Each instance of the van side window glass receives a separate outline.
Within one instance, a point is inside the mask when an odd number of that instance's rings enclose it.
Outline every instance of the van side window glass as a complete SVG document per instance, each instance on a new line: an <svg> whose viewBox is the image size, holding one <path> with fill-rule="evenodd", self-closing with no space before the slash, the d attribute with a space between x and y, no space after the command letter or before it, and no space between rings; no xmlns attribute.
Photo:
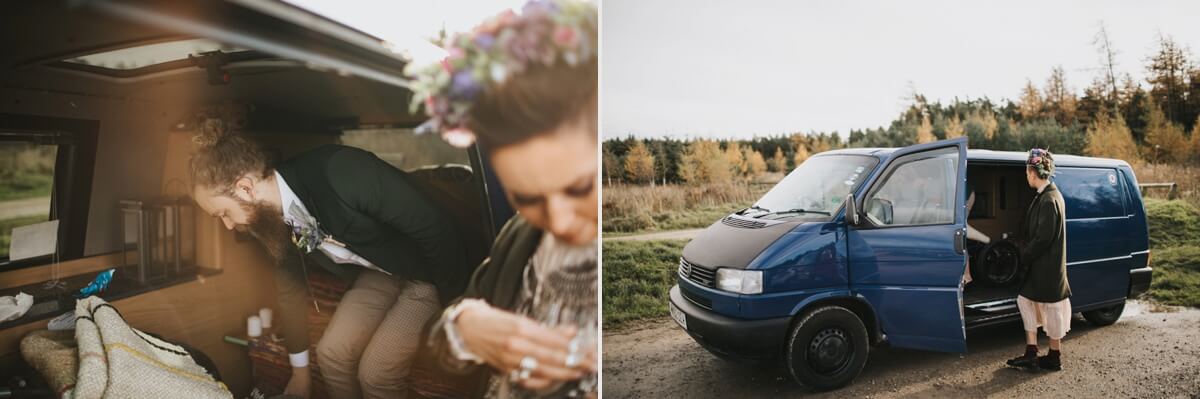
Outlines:
<svg viewBox="0 0 1200 399"><path fill-rule="evenodd" d="M356 129L343 131L339 140L342 145L360 148L372 152L385 161L399 169L410 172L415 170L438 167L458 167L470 170L470 161L468 151L464 149L453 147L436 135L418 135L410 128L383 128L381 129Z"/></svg>
<svg viewBox="0 0 1200 399"><path fill-rule="evenodd" d="M9 260L12 229L48 221L51 217L52 190L57 154L57 146L21 141L0 141L0 263Z"/></svg>
<svg viewBox="0 0 1200 399"><path fill-rule="evenodd" d="M871 193L864 203L867 218L877 226L888 226L940 224L952 223L954 219L955 185L957 178L958 152L957 148L952 147L907 155L898 159L885 177L880 186Z"/></svg>
<svg viewBox="0 0 1200 399"><path fill-rule="evenodd" d="M1120 179L1115 169L1061 167L1055 174L1054 182L1064 197L1066 210L1067 219L1080 219L1125 216Z"/></svg>

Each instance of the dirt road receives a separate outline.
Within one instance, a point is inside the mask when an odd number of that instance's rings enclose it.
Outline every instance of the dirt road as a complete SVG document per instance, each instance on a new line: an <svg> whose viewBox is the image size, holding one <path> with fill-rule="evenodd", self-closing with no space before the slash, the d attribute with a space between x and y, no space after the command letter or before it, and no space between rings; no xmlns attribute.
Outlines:
<svg viewBox="0 0 1200 399"><path fill-rule="evenodd" d="M1003 361L1024 350L1020 322L968 331L969 353L963 356L886 347L873 348L863 373L849 386L832 392L814 393L794 384L781 369L767 366L748 366L721 361L703 350L669 318L604 336L603 396L613 398L714 398L811 396L829 398L854 397L1068 397L1085 398L1110 397L1167 397L1200 398L1200 309L1162 308L1131 300L1117 324L1095 328L1077 316L1064 343L1064 371L1031 373L1003 367Z"/></svg>
<svg viewBox="0 0 1200 399"><path fill-rule="evenodd" d="M40 197L0 202L0 220L8 219L30 215L48 214L50 207L51 197Z"/></svg>
<svg viewBox="0 0 1200 399"><path fill-rule="evenodd" d="M699 229L677 230L621 236L604 236L603 241L637 241L660 240L674 240L683 239L690 240L705 229L700 227Z"/></svg>

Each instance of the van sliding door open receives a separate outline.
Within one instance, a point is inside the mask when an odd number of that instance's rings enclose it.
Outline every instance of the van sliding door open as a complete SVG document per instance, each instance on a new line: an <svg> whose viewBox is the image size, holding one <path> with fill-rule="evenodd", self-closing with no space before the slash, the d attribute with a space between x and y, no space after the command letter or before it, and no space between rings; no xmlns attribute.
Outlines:
<svg viewBox="0 0 1200 399"><path fill-rule="evenodd" d="M897 150L887 159L883 173L867 186L856 201L861 201L862 221L847 230L851 290L871 303L878 316L881 328L893 346L908 348L949 352L966 352L961 283L966 261L964 243L966 218L963 192L965 188L966 138L960 138L911 146Z"/></svg>

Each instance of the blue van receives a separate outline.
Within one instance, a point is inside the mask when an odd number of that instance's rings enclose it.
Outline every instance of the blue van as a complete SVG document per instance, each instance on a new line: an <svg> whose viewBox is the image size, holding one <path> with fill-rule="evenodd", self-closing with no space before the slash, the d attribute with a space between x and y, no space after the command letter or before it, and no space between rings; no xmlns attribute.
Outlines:
<svg viewBox="0 0 1200 399"><path fill-rule="evenodd" d="M895 149L845 149L821 153L808 159L749 208L733 213L708 227L684 248L678 270L678 284L670 290L670 315L705 349L725 359L780 359L797 382L816 390L835 389L853 381L865 364L870 345L886 343L896 347L959 353L966 351L966 329L1020 319L1015 301L1020 282L1013 233L1018 231L1035 192L1025 183L1025 153L968 150L965 137ZM1066 200L1068 273L1073 309L1095 325L1110 325L1120 317L1126 300L1147 291L1151 278L1146 216L1134 173L1126 161L1059 155L1053 179ZM992 243L982 247L965 239L967 224L990 237ZM969 257L975 281L964 286L962 280ZM968 180L976 195L969 215L966 204Z"/></svg>

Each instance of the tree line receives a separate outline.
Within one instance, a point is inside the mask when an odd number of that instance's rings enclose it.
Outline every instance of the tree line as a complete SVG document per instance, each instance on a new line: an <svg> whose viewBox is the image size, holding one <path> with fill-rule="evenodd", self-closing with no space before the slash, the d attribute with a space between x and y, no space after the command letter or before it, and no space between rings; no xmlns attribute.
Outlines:
<svg viewBox="0 0 1200 399"><path fill-rule="evenodd" d="M1117 73L1112 44L1102 26L1093 42L1100 56L1099 73L1081 93L1068 85L1065 70L1055 66L1041 86L1028 79L1017 100L955 99L947 104L930 100L913 90L909 107L886 127L850 130L844 138L839 132L798 132L744 140L722 139L637 138L630 136L603 142L603 173L607 183L623 182L647 184L723 182L733 179L752 179L768 172L788 172L813 154L834 149L852 147L898 147L956 137L968 137L971 148L1017 151L1038 147L1057 153L1117 158L1132 162L1200 164L1200 68L1187 50L1170 37L1160 35L1156 51L1147 58L1145 86L1127 73Z"/></svg>

